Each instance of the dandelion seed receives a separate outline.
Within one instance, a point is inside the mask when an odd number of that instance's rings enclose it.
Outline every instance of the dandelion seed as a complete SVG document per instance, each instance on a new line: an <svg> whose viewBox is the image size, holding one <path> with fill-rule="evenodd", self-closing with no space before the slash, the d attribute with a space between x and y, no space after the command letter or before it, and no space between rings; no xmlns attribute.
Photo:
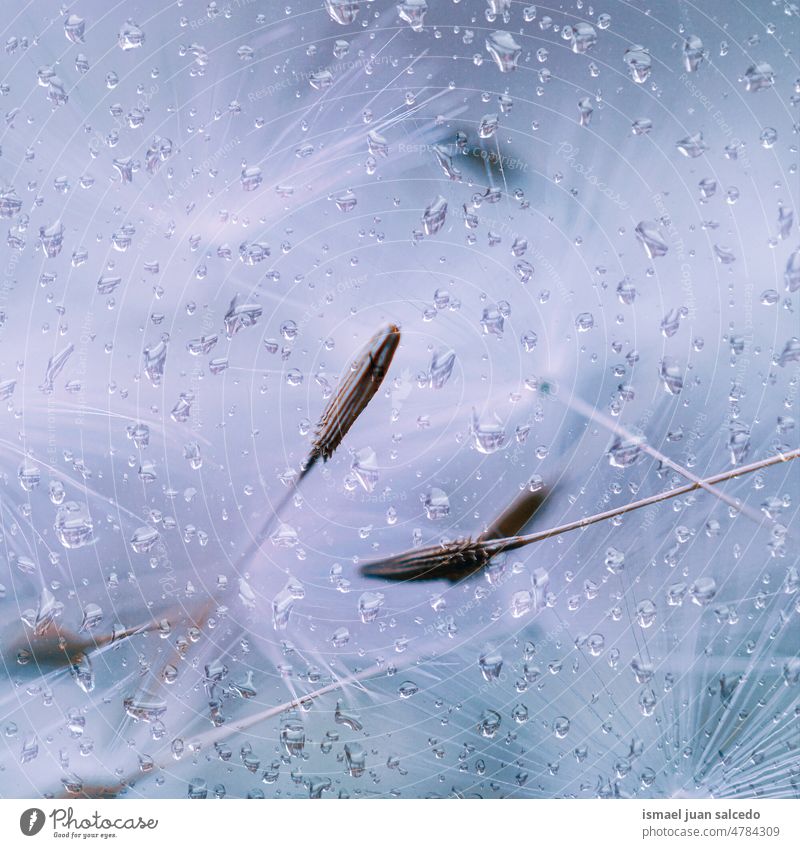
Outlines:
<svg viewBox="0 0 800 848"><path fill-rule="evenodd" d="M767 468L778 463L792 460L800 456L800 449L772 457L664 492L609 510L530 535L496 539L462 540L446 545L423 548L363 565L360 570L364 576L398 580L425 579L443 579L458 580L464 578L483 568L496 554L516 550L574 530L581 529L678 496L725 481L734 477Z"/></svg>
<svg viewBox="0 0 800 848"><path fill-rule="evenodd" d="M325 462L331 458L347 434L378 391L388 371L400 341L400 329L392 324L374 336L358 359L354 362L344 381L329 403L320 420L311 450L298 477L289 484L289 490L276 508L259 535L259 543L268 536L273 523L320 458Z"/></svg>

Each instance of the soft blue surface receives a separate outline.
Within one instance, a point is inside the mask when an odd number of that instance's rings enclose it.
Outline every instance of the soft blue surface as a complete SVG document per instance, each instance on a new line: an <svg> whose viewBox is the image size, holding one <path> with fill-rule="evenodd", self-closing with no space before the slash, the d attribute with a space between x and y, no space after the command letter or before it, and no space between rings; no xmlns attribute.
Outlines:
<svg viewBox="0 0 800 848"><path fill-rule="evenodd" d="M595 513L678 484L679 478L645 455L627 469L609 463L612 434L568 407L576 397L632 430L694 474L705 477L732 467L731 442L743 464L797 446L798 357L781 353L797 331L797 296L784 278L799 232L786 215L797 205L798 6L768 0L540 5L528 23L521 3L431 0L419 33L385 0L362 2L354 24L339 25L319 2L162 3L77 2L63 15L53 3L8 1L3 12L0 182L22 202L3 223L0 381L17 381L0 417L3 472L0 623L6 657L0 672L0 796L32 796L128 781L128 797L183 797L192 792L279 795L672 796L792 796L798 792L797 544L791 528L800 498L797 467L782 466L724 484L748 516L703 492L526 548L463 583L384 584L359 577L357 562L480 532L534 474L553 489L537 530ZM374 332L394 321L404 334L385 384L329 463L314 470L282 515L286 548L266 541L258 555L243 557L286 490L279 477L301 466L329 393ZM25 616L46 588L62 606L60 625L77 632L88 604L103 608L96 634L166 618L165 633L139 634L91 655L95 688L86 693L67 670L45 668ZM66 549L57 536L51 480L90 515L92 544ZM484 44L499 29L522 48L517 70L502 74ZM513 617L538 568L550 575L544 607ZM374 450L379 479L370 494L351 473L354 452ZM426 385L432 354L455 351L453 374L439 390ZM652 72L637 84L624 57L633 44L649 50ZM583 21L595 28L596 43L580 54L562 30ZM476 423L505 432L504 446L489 455L477 450ZM166 707L158 724L125 715L127 698ZM425 236L423 213L440 195L448 205L442 229ZM748 92L747 69L764 61L774 70L773 86ZM272 605L288 585L295 597L285 628L275 629ZM430 521L422 502L436 488L449 498L449 515ZM358 600L367 591L385 596L376 621L361 622ZM684 41L699 36L706 54L696 71L685 71ZM251 317L228 339L224 321L235 296ZM141 47L123 50L117 41L130 16L144 33ZM129 540L148 524L160 533L150 553L136 553ZM668 251L649 259L635 231L640 222ZM706 606L693 602L689 588L708 577L717 591ZM64 37L68 12L86 19L83 44ZM289 712L250 719L324 687L326 692ZM163 380L144 361L166 339ZM665 390L662 360L684 380L679 395ZM39 469L40 483L27 492L18 477L21 465ZM215 335L214 349L190 354L188 342ZM150 445L139 447L127 428L147 424ZM625 556L619 574L606 567L611 546ZM627 278L637 295L623 304L616 289ZM496 115L495 135L481 140L478 127ZM670 586L687 589L682 605L668 604ZM242 699L232 685L250 683L256 694ZM535 390L554 380L556 398Z"/></svg>

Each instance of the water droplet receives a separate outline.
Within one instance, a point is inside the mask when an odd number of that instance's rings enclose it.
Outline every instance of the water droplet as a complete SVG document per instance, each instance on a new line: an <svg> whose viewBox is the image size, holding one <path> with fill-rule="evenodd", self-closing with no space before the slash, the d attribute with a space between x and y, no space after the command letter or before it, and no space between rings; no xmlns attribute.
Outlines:
<svg viewBox="0 0 800 848"><path fill-rule="evenodd" d="M153 346L145 348L144 353L144 367L145 373L153 386L158 387L161 383L164 373L167 354L167 347L166 343L163 339Z"/></svg>
<svg viewBox="0 0 800 848"><path fill-rule="evenodd" d="M635 229L636 235L644 250L646 255L650 259L663 256L668 252L668 246L660 229L657 223L653 221L641 221Z"/></svg>
<svg viewBox="0 0 800 848"><path fill-rule="evenodd" d="M156 698L143 695L141 696L129 696L124 699L123 704L126 713L132 718L149 723L155 721L160 718L166 713L167 708L166 701Z"/></svg>
<svg viewBox="0 0 800 848"><path fill-rule="evenodd" d="M257 166L250 166L243 169L241 173L241 183L243 191L255 191L261 184L263 180L261 168Z"/></svg>
<svg viewBox="0 0 800 848"><path fill-rule="evenodd" d="M145 34L130 18L120 30L118 37L118 43L123 52L141 47L145 40Z"/></svg>
<svg viewBox="0 0 800 848"><path fill-rule="evenodd" d="M729 425L729 434L728 445L731 457L731 464L735 466L743 463L749 454L750 448L750 431L748 427L740 422L734 421Z"/></svg>
<svg viewBox="0 0 800 848"><path fill-rule="evenodd" d="M224 318L224 322L227 338L231 339L242 330L255 325L262 315L262 308L259 304L248 302L238 294L233 297L230 303L228 310Z"/></svg>
<svg viewBox="0 0 800 848"><path fill-rule="evenodd" d="M419 691L419 688L417 684L411 681L405 681L398 687L398 693L402 699L406 699L411 697Z"/></svg>
<svg viewBox="0 0 800 848"><path fill-rule="evenodd" d="M354 453L351 469L355 477L361 485L364 490L369 493L374 491L379 479L379 474L376 453L371 447L366 447Z"/></svg>
<svg viewBox="0 0 800 848"><path fill-rule="evenodd" d="M148 526L142 526L135 531L130 540L131 548L137 553L147 553L153 548L160 538L160 534L155 528Z"/></svg>
<svg viewBox="0 0 800 848"><path fill-rule="evenodd" d="M439 232L444 225L447 211L447 202L440 194L425 210L422 219L423 227L425 234L429 236L434 235Z"/></svg>
<svg viewBox="0 0 800 848"><path fill-rule="evenodd" d="M57 537L64 548L69 549L77 549L90 544L94 541L94 527L87 504L69 501L59 507L56 514L55 529Z"/></svg>
<svg viewBox="0 0 800 848"><path fill-rule="evenodd" d="M501 725L502 721L501 715L497 712L488 708L482 712L479 720L478 729L482 736L488 738L494 738Z"/></svg>
<svg viewBox="0 0 800 848"><path fill-rule="evenodd" d="M680 153L688 158L696 158L700 156L708 150L708 145L705 144L702 132L698 132L682 139L676 142L676 147Z"/></svg>
<svg viewBox="0 0 800 848"><path fill-rule="evenodd" d="M494 421L488 422L481 422L478 417L477 413L474 409L471 427L471 432L476 449L483 454L492 454L506 446L507 440L505 429L499 419L495 416Z"/></svg>
<svg viewBox="0 0 800 848"><path fill-rule="evenodd" d="M85 32L85 20L74 13L67 15L64 21L64 30L66 38L73 43L78 44L83 43Z"/></svg>
<svg viewBox="0 0 800 848"><path fill-rule="evenodd" d="M710 577L701 577L694 581L689 591L693 602L699 606L706 606L715 598L717 591L717 586L715 580Z"/></svg>
<svg viewBox="0 0 800 848"><path fill-rule="evenodd" d="M483 650L479 657L479 666L482 676L488 683L498 679L503 665L503 659L502 655L493 645L487 644Z"/></svg>
<svg viewBox="0 0 800 848"><path fill-rule="evenodd" d="M342 192L336 196L335 201L338 209L343 212L349 212L356 208L357 203L357 199L355 195L350 189L346 191Z"/></svg>
<svg viewBox="0 0 800 848"><path fill-rule="evenodd" d="M505 73L516 70L518 59L521 53L521 48L516 42L510 33L503 31L495 31L487 37L485 44L487 50L494 60L497 66L501 72Z"/></svg>
<svg viewBox="0 0 800 848"><path fill-rule="evenodd" d="M631 438L624 438L617 436L609 449L608 454L610 465L620 468L626 468L632 466L641 458L643 446L647 443L643 436L635 436Z"/></svg>
<svg viewBox="0 0 800 848"><path fill-rule="evenodd" d="M657 610L655 603L652 600L646 599L639 602L636 609L636 616L638 624L644 629L651 627L656 618Z"/></svg>
<svg viewBox="0 0 800 848"><path fill-rule="evenodd" d="M594 28L586 22L581 21L572 26L571 41L572 51L577 54L582 54L587 52L590 48L594 47L597 41L597 34Z"/></svg>
<svg viewBox="0 0 800 848"><path fill-rule="evenodd" d="M553 723L553 729L557 738L562 739L569 733L570 727L570 720L564 716L558 716Z"/></svg>
<svg viewBox="0 0 800 848"><path fill-rule="evenodd" d="M348 773L352 777L361 777L366 770L366 752L360 744L353 742L349 742L344 745L345 761Z"/></svg>
<svg viewBox="0 0 800 848"><path fill-rule="evenodd" d="M383 605L385 600L384 594L378 592L365 592L359 597L358 604L359 615L363 623L368 623L376 620Z"/></svg>
<svg viewBox="0 0 800 848"><path fill-rule="evenodd" d="M442 490L438 488L431 488L422 498L422 502L428 519L433 521L445 518L450 514L450 502L446 493Z"/></svg>
<svg viewBox="0 0 800 848"><path fill-rule="evenodd" d="M666 392L676 396L682 391L683 385L683 375L680 367L677 361L672 357L666 356L661 360L660 371L660 376Z"/></svg>

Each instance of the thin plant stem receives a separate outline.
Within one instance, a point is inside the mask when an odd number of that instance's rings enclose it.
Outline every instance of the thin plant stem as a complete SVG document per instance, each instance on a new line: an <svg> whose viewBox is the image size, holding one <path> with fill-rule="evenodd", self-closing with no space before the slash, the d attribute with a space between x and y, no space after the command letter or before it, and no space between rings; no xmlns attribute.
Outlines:
<svg viewBox="0 0 800 848"><path fill-rule="evenodd" d="M796 459L800 454L800 448L740 467L664 492L562 525L537 533L492 541L485 544L486 549L494 554L503 551L514 550L574 530L583 528L671 498L683 495L701 488L705 489L718 483L781 463Z"/></svg>
<svg viewBox="0 0 800 848"><path fill-rule="evenodd" d="M775 520L747 506L736 499L717 489L652 446L645 440L640 446L641 450L682 476L691 481L754 521L759 524L766 522L774 522ZM572 410L600 424L613 433L627 439L634 439L634 435L622 425L616 422L600 411L593 408L580 398L565 399L557 395L550 395Z"/></svg>

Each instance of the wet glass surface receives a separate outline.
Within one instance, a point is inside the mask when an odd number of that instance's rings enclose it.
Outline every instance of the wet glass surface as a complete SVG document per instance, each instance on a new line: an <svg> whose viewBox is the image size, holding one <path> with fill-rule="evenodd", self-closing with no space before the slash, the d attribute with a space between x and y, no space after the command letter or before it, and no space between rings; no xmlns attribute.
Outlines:
<svg viewBox="0 0 800 848"><path fill-rule="evenodd" d="M798 791L798 465L781 462L627 512L624 505L798 450L800 252L797 225L798 5L780 0L529 5L505 0L330 0L29 4L8 0L0 43L0 257L0 442L3 464L0 510L0 795L171 797L547 797L796 796ZM463 542L537 533L617 508L618 516L501 552ZM523 492L544 503L528 524L497 516ZM385 563L377 577L360 570L374 560Z"/></svg>

